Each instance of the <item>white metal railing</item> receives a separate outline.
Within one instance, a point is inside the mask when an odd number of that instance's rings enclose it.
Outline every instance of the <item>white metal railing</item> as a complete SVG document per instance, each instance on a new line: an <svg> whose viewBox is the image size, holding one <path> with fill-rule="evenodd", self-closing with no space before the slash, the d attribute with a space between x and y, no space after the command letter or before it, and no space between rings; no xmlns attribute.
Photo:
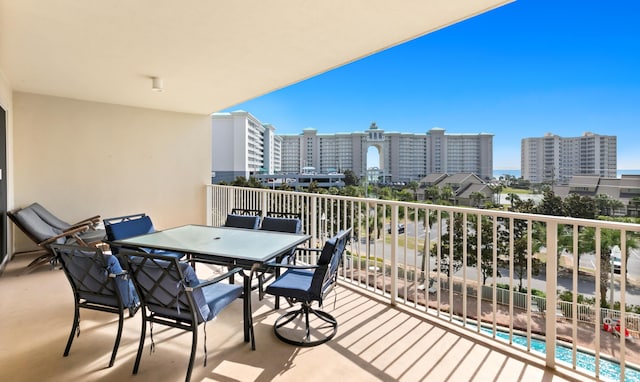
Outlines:
<svg viewBox="0 0 640 382"><path fill-rule="evenodd" d="M559 249L580 254L583 248L589 248L594 258L592 293L595 297L595 306L601 306L602 295L608 296L611 280L607 266L608 250L614 243L621 248L621 275L626 275L628 254L627 247L640 232L640 225L634 224L517 213L500 211L297 192L210 185L207 189L207 224L222 225L233 208L259 209L265 215L270 212L294 212L300 214L304 232L312 236L309 246L320 247L325 239L348 227L353 227L353 238L345 255L341 276L344 282L387 298L390 304L402 304L451 322L484 335L479 326L469 329L467 324L477 322L478 318L493 330L492 338L498 341L497 330L509 332L508 343L522 351L512 340L515 333L525 333L527 340L526 351L543 359L549 367L577 368L578 340L578 325L593 325L592 347L595 357L595 370L584 374L601 379L600 359L612 356L610 347L601 347L601 323L605 317L620 317L622 329L638 330L637 315L600 309L578 304L578 272L569 272L573 302L562 302L557 299ZM531 309L531 300L543 307L558 307L564 314L563 325L568 325L573 360L568 365L556 362L557 323L555 314L547 314L541 317ZM624 380L627 358L640 359L633 348L627 346L621 335L614 355L620 363L620 380ZM545 278L539 285L547 297L542 300L531 294L534 277L533 266L541 260ZM532 333L543 334L546 340L546 354L531 352ZM618 277L619 291L617 301L626 307L627 285L626 277ZM505 315L512 318L516 314L526 317L525 327L514 326L514 320L500 320ZM518 283L515 273L521 273L527 293L512 292ZM510 292L497 287L499 272L507 272L500 282L508 284ZM580 270L579 256L574 256L570 269ZM403 223L405 230L401 234L394 228ZM483 316L483 309L488 307L490 313ZM483 293L476 293L479 285Z"/></svg>

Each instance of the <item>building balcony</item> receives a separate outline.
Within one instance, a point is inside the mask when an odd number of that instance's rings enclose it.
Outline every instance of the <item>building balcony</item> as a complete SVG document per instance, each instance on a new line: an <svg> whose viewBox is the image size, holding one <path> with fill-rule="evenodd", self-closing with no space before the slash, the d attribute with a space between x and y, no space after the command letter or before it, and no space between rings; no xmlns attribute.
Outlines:
<svg viewBox="0 0 640 382"><path fill-rule="evenodd" d="M325 308L339 321L338 335L326 344L311 348L300 348L283 343L274 336L272 325L281 312L274 310L274 300L268 297L259 302L254 294L254 325L256 336L256 351L243 341L241 301L234 303L207 325L207 367L203 366L204 357L202 325L200 330L192 381L299 381L303 380L396 381L453 381L480 380L513 381L515 376L524 381L567 381L571 375L545 368L543 361L473 333L464 331L448 322L399 306L392 306L385 298L341 282L336 291L336 307L330 294ZM5 307L15 307L10 314L5 314L0 324L0 335L4 345L0 350L0 368L3 380L16 382L29 381L184 381L191 343L190 333L160 327L154 328L155 351L150 354L148 338L138 374L132 375L141 325L140 314L125 320L122 339L114 366L107 369L117 326L117 318L110 314L92 311L81 312L81 336L75 338L68 357L62 356L73 318L73 299L70 287L62 271L43 267L27 274L22 273L29 260L29 256L19 256L11 262L0 280L0 294ZM198 273L204 276L216 270L199 266Z"/></svg>
<svg viewBox="0 0 640 382"><path fill-rule="evenodd" d="M207 225L221 225L231 208L242 208L301 213L304 232L312 236L308 245L319 248L325 239L344 227L353 227L355 233L344 254L336 296L329 295L323 307L339 321L338 334L326 344L311 348L300 348L280 342L273 333L273 323L288 306L275 311L273 298L253 296L253 311L257 348L255 352L242 340L241 303L234 304L207 326L208 363L203 367L203 335L199 336L198 352L192 380L281 381L321 378L326 379L431 381L486 380L505 381L626 380L636 378L640 361L640 317L633 313L601 308L602 299L619 301L623 305L635 302L636 252L631 239L640 232L639 225L360 198L222 186L207 186ZM0 351L0 369L7 380L117 380L130 379L140 332L140 316L127 319L115 366L106 369L117 325L112 315L83 311L81 319L82 335L74 341L69 357L61 357L73 317L73 298L63 272L42 267L30 273L22 273L30 257L22 255L13 259L0 279L2 305L13 307L0 323L0 335L6 345ZM182 380L187 366L190 336L163 328L154 332L155 352L145 350L137 380ZM567 249L573 245L582 247L590 236L596 244L609 243L617 232L620 238L620 274L610 273L599 259L607 254L600 249L573 257ZM629 332L630 339L602 330L602 323L618 318L622 321L621 333ZM217 271L215 266L198 266L199 277L206 277ZM567 301L561 299L558 290L578 291ZM590 294L594 300L589 304L578 300L578 294ZM404 233L386 227L404 224ZM478 256L482 259L482 266L475 267Z"/></svg>

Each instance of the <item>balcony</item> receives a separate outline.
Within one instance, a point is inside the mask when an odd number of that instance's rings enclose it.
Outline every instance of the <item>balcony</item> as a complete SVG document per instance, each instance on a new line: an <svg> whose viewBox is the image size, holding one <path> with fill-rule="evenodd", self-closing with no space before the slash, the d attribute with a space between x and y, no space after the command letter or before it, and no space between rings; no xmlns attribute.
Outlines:
<svg viewBox="0 0 640 382"><path fill-rule="evenodd" d="M300 212L304 218L304 230L313 237L311 245L320 246L324 238L344 227L354 227L355 239L343 263L343 282L358 290L380 297L391 306L398 306L453 324L456 330L486 336L504 345L505 340L516 354L523 353L541 359L549 368L576 370L586 376L617 380L620 376L605 376L601 370L609 360L622 365L622 373L636 374L640 351L636 340L626 340L601 330L606 319L620 319L631 337L639 337L640 317L632 313L600 308L602 302L636 303L635 295L627 294L635 288L625 277L614 275L606 264L612 239L622 246L621 274L626 274L638 253L632 243L640 231L639 225L505 212L314 194L242 189L220 186L211 186L208 201L208 224L221 225L229 205L255 209ZM589 293L592 297L591 304L578 304L580 294ZM404 233L388 232L386 227L399 225L407 227ZM573 292L569 301L561 301L558 291ZM580 249L579 256L572 256L573 248L593 248L592 252ZM546 295L543 299L532 294L532 289L539 289ZM591 370L579 369L585 361L595 365ZM531 308L534 301L543 309L538 312ZM482 267L475 267L475 258L481 258ZM525 289L523 293L512 291L520 285ZM539 275L534 271L536 262L540 264ZM590 353L592 360L584 361L585 353ZM506 284L507 289L497 288L499 283ZM589 258L593 267L583 265ZM555 348L556 341L567 346ZM545 340L541 348L536 339ZM433 284L438 292L430 293Z"/></svg>
<svg viewBox="0 0 640 382"><path fill-rule="evenodd" d="M241 303L234 304L207 326L208 364L203 368L203 334L201 329L192 381L270 381L337 380L348 375L349 381L394 380L413 381L427 379L431 381L458 380L513 380L514 374L528 381L570 381L565 374L546 369L542 360L513 351L503 344L498 344L471 332L462 332L454 325L402 306L392 306L383 298L346 284L337 289L337 305L333 310L333 298L329 298L326 308L340 321L338 335L326 345L310 348L297 348L281 342L273 335L272 324L279 315L273 308L273 299L268 298L254 305L257 351L252 351L242 338ZM3 379L16 382L44 380L51 381L93 380L112 381L183 381L190 347L190 334L163 328L154 332L155 352L144 351L139 373L135 377L131 374L137 348L141 322L140 315L125 320L123 336L114 366L106 369L118 321L109 314L97 312L81 312L81 336L75 339L68 358L62 355L73 317L73 302L70 288L62 272L44 267L29 274L21 274L28 261L28 257L18 257L11 263L0 280L0 293L4 307L13 307L0 324L0 335L4 345L0 350L0 368ZM198 268L198 272L206 274L210 269ZM43 295L42 290L52 291Z"/></svg>
<svg viewBox="0 0 640 382"><path fill-rule="evenodd" d="M339 321L338 336L323 346L301 349L279 342L272 333L272 324L281 312L273 310L273 300L253 298L257 349L254 353L242 340L239 303L207 326L208 365L203 367L202 334L192 380L300 380L318 372L324 380L349 375L349 380L554 380L625 380L621 377L608 377L604 366L583 370L581 353L591 353L595 358L592 366L610 359L619 363L628 380L640 362L640 339L628 340L600 330L605 318L621 318L622 331L638 337L638 320L635 314L599 309L578 302L575 292L572 301L560 301L556 292L562 281L570 280L570 289L582 291L589 278L570 269L578 269L578 257L569 265L566 255L545 257L544 272L537 276L531 273L532 264L546 253L559 253L560 227L573 227L576 248L581 229L594 229L594 239L598 244L616 229L624 240L640 231L638 225L348 197L207 185L207 224L220 225L233 207L302 213L304 231L312 236L309 246L320 246L324 239L344 227L354 227L355 236L344 257L335 308L330 295L325 306ZM65 381L80 377L85 380L117 380L130 378L140 329L140 317L128 318L115 366L106 370L115 328L114 318L100 313L84 312L81 323L82 335L75 341L68 358L61 355L71 325L73 306L71 292L62 273L42 268L30 274L20 273L30 258L19 256L12 261L0 280L3 306L12 307L0 325L0 335L6 345L0 351L0 368L11 381L48 379ZM145 351L138 380L183 380L190 337L164 328L155 332L156 350L152 355ZM497 288L498 269L510 287L517 286L517 251L525 250L524 294ZM614 275L615 299L624 305L634 288L622 277ZM600 286L609 278L596 260L592 279L596 306L600 306ZM470 243L476 243L485 266L474 267ZM505 230L511 233L506 254L496 248ZM627 274L627 249L621 244L621 275ZM558 361L556 343L565 343L568 354ZM405 233L386 232L389 225L404 224ZM203 278L216 271L214 266L197 268ZM544 285L545 298L532 295L535 285ZM480 228L460 230L474 221L481 221ZM454 272L455 259L462 259L461 270ZM475 237L474 230L489 233ZM603 255L598 249L594 255L596 259ZM525 237L523 248L517 237ZM543 239L534 239L543 230ZM453 229L449 229L449 219L453 219ZM421 245L427 237L430 245Z"/></svg>

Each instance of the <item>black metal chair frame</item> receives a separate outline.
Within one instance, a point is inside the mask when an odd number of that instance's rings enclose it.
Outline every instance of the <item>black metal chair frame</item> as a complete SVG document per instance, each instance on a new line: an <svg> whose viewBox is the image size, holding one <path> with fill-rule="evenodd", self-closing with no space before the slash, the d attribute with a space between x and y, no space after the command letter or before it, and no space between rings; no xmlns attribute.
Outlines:
<svg viewBox="0 0 640 382"><path fill-rule="evenodd" d="M235 215L252 216L257 216L261 217L262 215L262 210L258 209L253 209L237 208L233 208L231 212L231 214Z"/></svg>
<svg viewBox="0 0 640 382"><path fill-rule="evenodd" d="M192 345L186 377L186 382L190 381L196 353L198 330L199 324L207 322L200 320L193 294L194 290L211 285L232 277L237 273L242 272L242 268L235 268L224 274L209 280L204 281L192 288L183 283L184 275L179 265L179 261L176 257L150 254L125 248L120 248L120 254L124 259L129 273L134 282L141 303L142 325L139 345L133 370L133 374L137 374L139 369L146 336L147 323L152 324L154 323L192 332ZM169 296L174 294L164 289L161 283L166 278L175 279L177 275L176 283L180 285L181 291L167 303L162 302L154 293L164 293ZM151 288L141 285L140 277L153 277L145 273L145 264L150 264L156 269L162 269L162 276L158 278L153 278L155 282ZM249 311L245 310L243 314L245 322L250 326L250 333L252 346L255 350L255 339L253 331L252 317L249 306ZM204 347L205 351L204 365L206 366L207 359L206 342L206 327L205 329ZM152 351L155 346L153 342L153 325L151 331ZM162 313L157 310L168 312L177 312L177 314ZM187 314L180 315L180 312L187 312Z"/></svg>
<svg viewBox="0 0 640 382"><path fill-rule="evenodd" d="M274 324L274 332L277 338L288 344L305 347L317 346L330 340L337 334L338 322L332 315L321 310L312 308L313 301L318 301L319 307L323 306L324 297L331 292L337 283L338 270L343 253L350 238L352 228L340 232L331 239L327 241L323 249L305 248L300 250L304 252L323 252L326 246L333 246L331 256L325 263L321 257L316 265L282 265L282 268L295 269L314 269L311 289L318 294L310 299L299 299L281 294L275 294L286 298L290 304L301 303L301 308L296 310L286 312L277 319ZM292 339L281 333L280 329L300 317L304 317L305 335L303 340ZM317 329L332 328L326 336L315 341L311 341L311 331L309 317L310 313L329 325L320 327ZM270 294L268 286L266 292ZM285 273L282 277L286 277Z"/></svg>
<svg viewBox="0 0 640 382"><path fill-rule="evenodd" d="M102 252L99 248L54 244L50 247L61 263L74 295L74 317L72 327L63 355L68 357L74 336L80 336L80 308L84 309L100 311L118 315L118 328L114 345L108 367L113 366L123 331L124 313L125 308L116 281L117 277L126 277L126 271L120 274L106 273L107 265ZM93 273L87 268L83 274L76 273L78 261L74 259L81 256L86 258L90 261L85 264L95 268ZM118 303L113 305L105 303L104 300L114 299Z"/></svg>
<svg viewBox="0 0 640 382"><path fill-rule="evenodd" d="M298 212L292 212L272 211L267 211L267 212L266 216L271 217L287 218L296 219L302 220L302 214Z"/></svg>

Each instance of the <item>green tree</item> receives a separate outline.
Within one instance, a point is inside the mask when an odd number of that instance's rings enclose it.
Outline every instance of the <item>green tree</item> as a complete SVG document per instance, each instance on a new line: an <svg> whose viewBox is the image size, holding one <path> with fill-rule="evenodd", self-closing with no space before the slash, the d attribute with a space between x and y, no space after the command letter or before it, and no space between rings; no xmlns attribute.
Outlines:
<svg viewBox="0 0 640 382"><path fill-rule="evenodd" d="M557 197L550 187L546 187L543 191L543 198L540 204L535 208L535 213L539 214L555 216L563 216L564 212L564 207L562 199L563 198Z"/></svg>
<svg viewBox="0 0 640 382"><path fill-rule="evenodd" d="M490 186L490 187L494 194L494 201L499 207L501 204L501 194L504 188L502 184L497 184Z"/></svg>
<svg viewBox="0 0 640 382"><path fill-rule="evenodd" d="M450 185L445 185L440 191L440 200L448 204L452 202L453 201L454 203L454 197L455 195L453 190Z"/></svg>
<svg viewBox="0 0 640 382"><path fill-rule="evenodd" d="M581 196L575 193L570 193L563 201L563 207L564 215L567 216L576 218L593 219L596 217L596 205L594 201L591 197L587 196Z"/></svg>
<svg viewBox="0 0 640 382"><path fill-rule="evenodd" d="M614 246L621 244L621 233L619 230L607 229L602 229L600 241L600 290L601 306L607 307L607 292L610 285L611 269L611 252ZM595 229L592 227L585 227L579 234L579 245L578 251L584 253L595 252L596 248L595 237ZM638 233L634 232L627 232L625 244L627 249L627 261L631 249L638 249L640 246Z"/></svg>
<svg viewBox="0 0 640 382"><path fill-rule="evenodd" d="M513 231L510 235L513 241L513 265L514 271L518 278L519 284L519 291L523 292L523 278L527 275L528 267L528 258L531 257L531 271L532 275L538 275L542 266L542 264L538 258L532 256L542 248L539 232L536 228L540 225L533 224L531 253L528 252L528 225L526 220L518 219L514 219L513 226ZM511 199L512 205L511 210L520 213L532 213L535 207L533 200L528 200L524 201L519 199Z"/></svg>
<svg viewBox="0 0 640 382"><path fill-rule="evenodd" d="M344 177L345 186L358 186L360 182L358 178L355 174L351 169L344 170Z"/></svg>
<svg viewBox="0 0 640 382"><path fill-rule="evenodd" d="M242 187L248 187L248 183L249 184L247 180L244 176L237 176L230 184L231 186Z"/></svg>
<svg viewBox="0 0 640 382"><path fill-rule="evenodd" d="M476 215L470 217L471 227L468 241L470 248L468 253L469 255L467 262L469 266L477 266L478 261L477 257L478 249L477 237L478 233L481 235L480 242L480 255L479 264L482 277L482 285L485 285L489 277L493 277L494 267L496 270L496 276L501 277L499 269L502 262L501 259L505 256L508 237L508 233L505 229L501 229L502 222L498 221L494 223L494 218L487 216L482 216L480 222L482 226L478 230L478 223ZM493 225L498 224L497 231L497 240L493 242ZM494 246L496 250L498 264L495 264L493 256Z"/></svg>
<svg viewBox="0 0 640 382"><path fill-rule="evenodd" d="M408 183L407 187L413 191L413 200L417 200L417 191L419 187L419 183L417 181L413 180Z"/></svg>
<svg viewBox="0 0 640 382"><path fill-rule="evenodd" d="M471 193L470 197L473 202L475 207L480 207L482 203L486 197L482 192L476 191L472 193Z"/></svg>
<svg viewBox="0 0 640 382"><path fill-rule="evenodd" d="M440 199L440 189L436 186L430 186L425 189L425 197L427 200L431 200L432 203L436 203L437 200Z"/></svg>
<svg viewBox="0 0 640 382"><path fill-rule="evenodd" d="M446 274L448 278L460 270L463 264L463 243L462 236L469 231L467 227L463 227L462 213L455 213L443 212L443 219L446 223L446 231L443 231L441 238L441 251L440 258L438 262L439 268L441 272ZM451 238L450 232L453 232L453 238ZM472 247L468 246L468 253Z"/></svg>

